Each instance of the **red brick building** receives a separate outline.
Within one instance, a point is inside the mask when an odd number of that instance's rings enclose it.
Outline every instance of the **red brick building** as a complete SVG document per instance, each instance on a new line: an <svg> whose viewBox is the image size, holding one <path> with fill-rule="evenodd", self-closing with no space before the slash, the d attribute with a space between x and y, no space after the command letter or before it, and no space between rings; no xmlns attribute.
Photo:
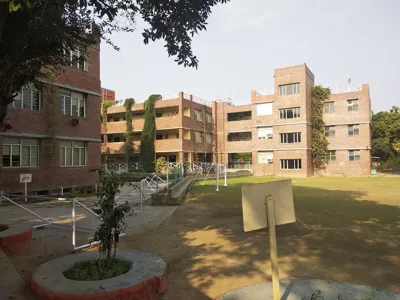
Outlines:
<svg viewBox="0 0 400 300"><path fill-rule="evenodd" d="M116 100L115 95L115 91L107 89L102 87L101 90L101 102L106 101L104 100L114 101Z"/></svg>
<svg viewBox="0 0 400 300"><path fill-rule="evenodd" d="M20 192L24 189L19 178L22 173L32 174L32 183L28 183L28 189L32 194L39 193L44 194L50 191L55 193L63 187L65 192L87 186L93 186L98 178L88 170L100 167L100 147L101 143L100 118L101 89L100 84L100 44L89 48L87 60L81 63L72 58L81 55L78 51L71 53L71 64L55 81L53 85L39 91L32 87L26 86L10 105L7 116L12 124L12 130L0 131L0 191L11 192Z"/></svg>

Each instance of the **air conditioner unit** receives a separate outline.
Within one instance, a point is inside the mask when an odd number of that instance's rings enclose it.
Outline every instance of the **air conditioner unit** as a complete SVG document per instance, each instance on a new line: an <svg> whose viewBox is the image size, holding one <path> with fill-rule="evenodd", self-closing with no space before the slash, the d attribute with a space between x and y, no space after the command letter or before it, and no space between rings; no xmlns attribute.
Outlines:
<svg viewBox="0 0 400 300"><path fill-rule="evenodd" d="M273 159L267 159L268 164L269 163L272 163L273 161Z"/></svg>
<svg viewBox="0 0 400 300"><path fill-rule="evenodd" d="M79 119L75 118L73 119L72 120L72 125L74 125L74 126L79 124Z"/></svg>
<svg viewBox="0 0 400 300"><path fill-rule="evenodd" d="M270 133L268 135L267 133L267 138L270 139L272 139L273 135L274 134Z"/></svg>

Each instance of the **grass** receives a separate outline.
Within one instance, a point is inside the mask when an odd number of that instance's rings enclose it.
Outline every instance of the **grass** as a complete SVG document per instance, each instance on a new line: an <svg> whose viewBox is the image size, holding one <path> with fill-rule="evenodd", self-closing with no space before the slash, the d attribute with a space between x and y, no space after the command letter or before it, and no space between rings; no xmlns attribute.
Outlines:
<svg viewBox="0 0 400 300"><path fill-rule="evenodd" d="M64 275L67 279L79 281L91 281L102 280L111 278L116 277L128 272L129 268L129 264L127 261L120 259L111 259L107 267L108 261L104 260L95 259L95 260L84 261L78 262L64 272Z"/></svg>
<svg viewBox="0 0 400 300"><path fill-rule="evenodd" d="M296 215L302 222L314 227L359 230L365 230L380 234L400 234L400 179L395 177L314 177L312 178L300 178L292 179L294 200ZM223 187L223 181L220 181L220 192L215 192L215 179L206 181L204 185L202 181L195 182L187 201L191 202L208 203L233 206L241 206L241 185L245 184L279 180L277 177L241 177L228 179L228 187Z"/></svg>

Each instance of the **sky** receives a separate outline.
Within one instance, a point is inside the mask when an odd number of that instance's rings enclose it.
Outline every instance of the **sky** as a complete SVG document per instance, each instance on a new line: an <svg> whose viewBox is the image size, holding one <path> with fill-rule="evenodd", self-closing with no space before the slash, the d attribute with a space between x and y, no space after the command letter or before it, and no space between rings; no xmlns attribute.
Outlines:
<svg viewBox="0 0 400 300"><path fill-rule="evenodd" d="M147 99L150 94L177 94L179 90L210 101L230 95L235 105L250 103L251 90L264 90L273 88L273 69L306 63L315 76L315 84L334 86L347 86L349 77L352 84L369 84L373 112L388 110L394 105L400 106L400 93L393 87L400 86L400 0L232 0L228 3L214 7L208 22L207 29L193 38L192 48L199 61L199 69L179 67L165 50L163 41L158 41L144 46L141 31L146 25L141 19L137 20L136 31L132 33L114 33L111 37L112 41L120 47L120 51L116 51L104 42L101 47L101 75L102 87L115 90L117 99L132 97L139 101Z"/></svg>

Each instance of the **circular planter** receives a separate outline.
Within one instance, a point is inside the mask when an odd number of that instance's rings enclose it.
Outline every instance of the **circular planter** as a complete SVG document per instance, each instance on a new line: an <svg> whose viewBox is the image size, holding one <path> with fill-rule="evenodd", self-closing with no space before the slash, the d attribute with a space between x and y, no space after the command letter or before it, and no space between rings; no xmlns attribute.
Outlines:
<svg viewBox="0 0 400 300"><path fill-rule="evenodd" d="M150 253L139 251L118 251L116 255L120 258L130 262L130 268L128 272L119 276L105 280L93 281L77 281L68 279L62 274L65 270L71 267L78 262L97 258L97 253L89 252L83 252L66 256L56 259L47 262L38 267L32 275L30 282L30 286L33 292L39 299L47 300L54 299L61 300L65 299L76 300L112 299L127 300L154 300L159 299L160 294L165 292L167 286L166 263L160 258Z"/></svg>
<svg viewBox="0 0 400 300"><path fill-rule="evenodd" d="M311 297L316 290L321 290L323 299L328 300L338 299L338 296L341 295L342 299L362 299L385 300L395 300L400 299L400 293L396 293L389 291L382 290L360 285L347 284L339 282L320 280L312 280L295 279L291 280L284 280L280 281L280 288L281 298L286 300L311 299ZM272 283L268 282L233 290L216 298L215 300L245 300L249 299L254 300L260 300L273 299L273 294Z"/></svg>
<svg viewBox="0 0 400 300"><path fill-rule="evenodd" d="M31 225L25 224L16 224L10 225L0 224L0 249L6 254L11 256L14 255L20 255L26 253L31 243L32 239L32 229Z"/></svg>

